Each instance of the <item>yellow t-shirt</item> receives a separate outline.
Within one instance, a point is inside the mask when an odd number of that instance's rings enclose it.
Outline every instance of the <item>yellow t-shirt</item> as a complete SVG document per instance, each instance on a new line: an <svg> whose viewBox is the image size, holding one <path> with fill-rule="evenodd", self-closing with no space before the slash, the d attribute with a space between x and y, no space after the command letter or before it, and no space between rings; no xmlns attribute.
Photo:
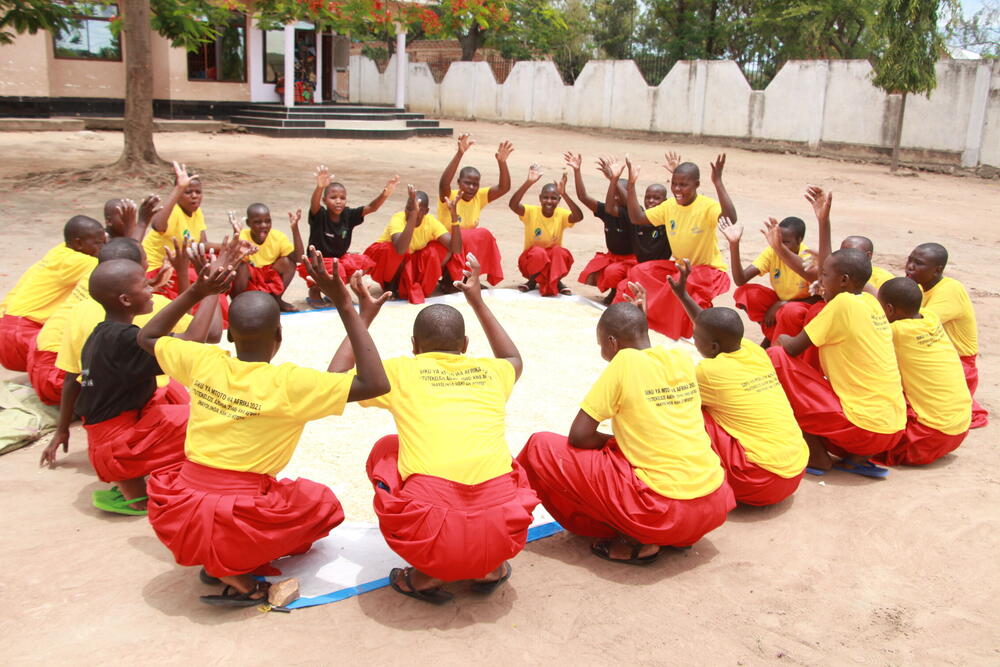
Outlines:
<svg viewBox="0 0 1000 667"><path fill-rule="evenodd" d="M699 194L689 206L679 206L673 197L646 211L647 218L653 225L664 226L668 234L674 260L689 259L692 265L708 265L723 271L728 270L719 250L716 235L718 219L722 212L721 206L717 201Z"/></svg>
<svg viewBox="0 0 1000 667"><path fill-rule="evenodd" d="M874 265L872 265L872 273L868 283L870 285L877 291L885 282L895 277L892 273L887 270L881 268Z"/></svg>
<svg viewBox="0 0 1000 667"><path fill-rule="evenodd" d="M164 336L155 343L156 358L164 372L188 388L191 394L191 405L184 453L188 460L208 467L275 475L285 467L292 455L307 421L343 413L353 379L349 374L324 372L287 363L275 366L265 362L245 362L230 356L228 352L214 346Z"/></svg>
<svg viewBox="0 0 1000 667"><path fill-rule="evenodd" d="M960 356L972 356L978 354L978 339L975 313L969 296L963 285L958 281L948 277L943 277L934 287L924 293L922 307L937 314L945 331Z"/></svg>
<svg viewBox="0 0 1000 667"><path fill-rule="evenodd" d="M433 215L427 214L413 232L408 249L411 253L422 249L448 232L442 223ZM400 211L393 215L377 242L392 242L392 237L397 234L402 233L406 224L406 211Z"/></svg>
<svg viewBox="0 0 1000 667"><path fill-rule="evenodd" d="M460 198L456 207L458 214L462 219L460 225L461 229L474 228L478 226L481 211L488 203L488 194L490 187L481 187L470 202ZM447 227L451 226L451 213L447 204L439 200L437 214L441 223ZM451 199L458 196L458 190L452 189L450 195Z"/></svg>
<svg viewBox="0 0 1000 667"><path fill-rule="evenodd" d="M147 257L149 271L160 269L165 261L165 248L173 248L173 239L177 240L179 245L186 237L198 242L202 234L207 229L203 213L200 207L189 217L179 205L175 205L167 221L166 230L162 233L158 232L150 227L143 241L143 247Z"/></svg>
<svg viewBox="0 0 1000 667"><path fill-rule="evenodd" d="M62 335L55 362L55 366L65 372L80 375L82 366L82 349L96 326L106 318L105 309L97 302L91 298L88 291L87 296L73 307ZM153 310L148 314L136 316L132 323L141 328L150 320L171 301L163 295L153 294ZM181 333L187 330L193 318L189 314L184 314L173 329L173 333ZM168 385L169 379L165 374L157 377L157 385L161 387Z"/></svg>
<svg viewBox="0 0 1000 667"><path fill-rule="evenodd" d="M77 284L46 321L36 339L36 346L39 351L58 352L60 347L64 332L69 323L72 312L76 305L82 301L90 298L89 287L90 271L76 283Z"/></svg>
<svg viewBox="0 0 1000 667"><path fill-rule="evenodd" d="M88 276L98 263L96 258L77 251L61 243L46 253L44 257L29 268L26 275L16 284L15 291L8 297L6 315L24 317L38 323L43 323L48 319L84 276Z"/></svg>
<svg viewBox="0 0 1000 667"><path fill-rule="evenodd" d="M809 284L804 278L783 262L773 248L767 247L751 264L757 268L761 275L768 275L771 285L780 300L784 301L805 299L809 297ZM804 261L810 258L806 246L802 245L798 254Z"/></svg>
<svg viewBox="0 0 1000 667"><path fill-rule="evenodd" d="M429 475L468 485L474 485L508 473L512 470L511 456L505 437L505 407L515 381L514 367L507 360L492 358L471 358L464 355L441 353L426 353L411 357L402 357L385 360L384 365L392 390L387 394L361 402L363 407L379 407L390 411L396 423L400 442L398 468L402 479L414 474Z"/></svg>
<svg viewBox="0 0 1000 667"><path fill-rule="evenodd" d="M565 229L572 227L575 223L568 221L572 211L566 208L557 207L550 218L543 217L541 206L535 205L524 205L524 214L518 217L524 225L524 250L534 247L547 248L557 246L562 246L563 233Z"/></svg>
<svg viewBox="0 0 1000 667"><path fill-rule="evenodd" d="M265 239L263 244L258 244L252 239L250 228L244 228L240 233L239 238L250 242L259 250L255 253L246 257L246 261L256 267L263 267L270 266L280 258L288 256L294 252L294 246L285 234L272 228Z"/></svg>
<svg viewBox="0 0 1000 667"><path fill-rule="evenodd" d="M920 423L950 436L965 432L970 427L972 399L965 379L963 367L956 351L944 330L937 315L932 310L921 310L922 319L903 319L891 323L894 344L905 396Z"/></svg>
<svg viewBox="0 0 1000 667"><path fill-rule="evenodd" d="M674 499L688 499L702 497L715 491L722 485L725 475L719 458L712 449L701 411L701 401L693 363L685 353L679 350L653 347L644 350L622 349L617 353L583 400L580 408L598 422L611 418L612 429L621 452L635 469L636 476L658 494Z"/></svg>
<svg viewBox="0 0 1000 667"><path fill-rule="evenodd" d="M827 303L818 316L804 327L808 337L818 348L822 367L840 401L846 417L855 425L871 432L886 434L896 433L905 427L906 409L899 371L892 342L892 332L883 310L876 298L868 293L855 294L843 292Z"/></svg>
<svg viewBox="0 0 1000 667"><path fill-rule="evenodd" d="M738 351L723 353L712 359L703 359L695 369L703 404L709 413L722 428L741 443L749 461L783 478L792 478L804 471L809 455L808 448L783 389L778 380L769 357L761 347L744 338Z"/></svg>

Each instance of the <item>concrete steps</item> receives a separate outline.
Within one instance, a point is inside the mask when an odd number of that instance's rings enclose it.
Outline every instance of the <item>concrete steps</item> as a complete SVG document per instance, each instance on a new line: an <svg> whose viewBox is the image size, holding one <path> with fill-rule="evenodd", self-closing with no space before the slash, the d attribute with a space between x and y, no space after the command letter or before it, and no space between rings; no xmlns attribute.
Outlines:
<svg viewBox="0 0 1000 667"><path fill-rule="evenodd" d="M248 132L276 137L321 138L403 139L415 136L452 136L454 129L441 127L438 121L425 118L423 114L408 112L403 108L384 106L336 104L320 105L310 105L288 108L278 104L260 103L243 106L232 115L231 122L245 128Z"/></svg>

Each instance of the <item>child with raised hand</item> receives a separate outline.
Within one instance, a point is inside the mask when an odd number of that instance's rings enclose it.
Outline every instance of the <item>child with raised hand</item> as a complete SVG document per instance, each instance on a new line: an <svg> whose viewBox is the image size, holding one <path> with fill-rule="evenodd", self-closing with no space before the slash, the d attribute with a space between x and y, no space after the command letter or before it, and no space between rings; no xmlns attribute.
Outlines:
<svg viewBox="0 0 1000 667"><path fill-rule="evenodd" d="M384 290L391 291L415 304L423 303L438 285L447 264L462 253L462 237L460 233L460 224L455 214L449 231L436 217L429 213L429 199L425 192L416 190L413 185L408 185L408 197L405 209L393 215L380 237L365 250L365 255L374 262L370 275ZM448 201L453 211L458 204L456 198Z"/></svg>
<svg viewBox="0 0 1000 667"><path fill-rule="evenodd" d="M818 299L808 294L811 280L799 274L793 266L785 262L781 248L798 256L799 270L811 256L803 243L806 223L797 217L787 217L779 223L771 217L762 231L769 244L750 265L742 266L740 255L740 242L744 227L722 216L718 224L719 229L729 245L732 263L732 276L737 287L733 296L736 306L745 311L751 320L760 324L764 337L763 347L767 347L781 334L796 335L801 329L809 309ZM771 286L747 283L759 275L767 275ZM782 247L777 249L771 243L776 243Z"/></svg>
<svg viewBox="0 0 1000 667"><path fill-rule="evenodd" d="M365 217L379 210L391 195L399 181L399 175L392 176L376 198L363 207L347 207L347 188L341 183L333 181L328 166L318 165L315 171L316 184L311 196L308 220L309 230L308 246L316 248L323 256L328 272L332 270L333 260L337 258L342 282L358 270L369 272L374 268L374 262L366 255L349 252L352 239L353 229L364 222ZM304 262L297 266L299 275L305 279L309 288L307 303L314 307L322 307L328 303L314 283ZM302 241L296 224L292 230L297 247L302 247Z"/></svg>
<svg viewBox="0 0 1000 667"><path fill-rule="evenodd" d="M491 187L481 187L481 174L475 167L465 166L458 172L457 189L452 189L451 184L465 154L476 143L467 132L458 136L456 152L440 177L437 216L447 228L453 220L447 201L457 198L457 214L460 219L463 252L472 253L479 259L483 275L491 285L498 285L503 279L502 261L494 235L489 230L478 226L482 209L508 192L511 186L508 160L514 149L510 141L501 142L495 155L499 173L498 183ZM442 279L442 284L448 280L447 291L453 290L451 282L462 277L463 262L459 256L449 267Z"/></svg>
<svg viewBox="0 0 1000 667"><path fill-rule="evenodd" d="M597 324L597 336L602 356L609 364L583 400L568 437L552 433L534 433L517 457L546 509L568 532L592 538L591 550L598 558L640 566L654 561L664 546L688 547L719 526L737 503L705 429L694 364L682 350L651 346L645 314L634 304L620 302L607 307ZM599 424L610 418L613 435L599 432Z"/></svg>
<svg viewBox="0 0 1000 667"><path fill-rule="evenodd" d="M384 364L392 388L388 394L362 402L362 406L386 409L393 415L399 434L384 437L374 444L366 470L375 490L374 506L386 543L410 565L390 572L390 585L401 594L439 605L452 599L453 594L440 588L447 582L471 580L472 591L488 595L512 576L509 561L523 549L537 498L520 466L513 461L505 438L505 406L523 365L517 348L482 298L478 260L469 254L465 281L455 281L480 323L493 352L493 357L479 358L466 356L468 342L463 315L449 305L437 304L422 309L413 322L413 356L388 359ZM371 299L358 280L351 280L366 324L372 322L382 303ZM346 371L354 366L352 346L345 341L331 367Z"/></svg>
<svg viewBox="0 0 1000 667"><path fill-rule="evenodd" d="M581 283L595 286L602 292L608 292L604 300L605 305L612 303L618 284L625 279L629 270L638 262L632 248L633 232L626 207L617 205L617 173L621 172L613 159L598 158L598 169L608 180L608 189L604 202L598 201L588 195L581 173L582 157L579 153L566 152L564 156L565 163L573 172L577 197L582 205L591 211L603 224L607 252L597 252L584 268L577 280Z"/></svg>
<svg viewBox="0 0 1000 667"><path fill-rule="evenodd" d="M694 346L704 358L695 368L705 416L705 426L725 470L737 502L757 506L771 505L784 500L799 487L809 456L809 450L767 353L759 346L745 338L743 324L736 310L723 307L701 308L687 293L685 284L690 271L690 264L684 260L679 267L679 280L667 277L671 288L694 323Z"/></svg>
<svg viewBox="0 0 1000 667"><path fill-rule="evenodd" d="M946 249L938 243L922 243L912 250L906 262L906 275L923 289L922 309L935 312L961 359L968 387L973 397L973 414L971 428L979 428L988 425L988 411L974 399L979 379L977 364L978 348L978 334L975 312L967 290L961 282L943 275L949 257Z"/></svg>
<svg viewBox="0 0 1000 667"><path fill-rule="evenodd" d="M231 292L233 297L245 291L259 291L273 294L283 312L295 312L297 308L282 298L296 272L297 258L304 256L300 235L293 233L297 238L295 246L282 231L273 229L270 211L266 205L255 202L246 209L245 228L239 220L235 211L229 211L229 219L237 238L252 245L255 251L247 256L238 268ZM288 212L291 228L296 231L301 215L301 208L296 213Z"/></svg>
<svg viewBox="0 0 1000 667"><path fill-rule="evenodd" d="M958 354L944 330L935 311L921 308L923 294L919 286L910 278L892 278L880 286L878 297L892 329L893 341L907 405L907 422L902 440L893 448L876 456L876 462L891 465L921 465L930 463L956 449L966 439L972 419L972 399Z"/></svg>
<svg viewBox="0 0 1000 667"><path fill-rule="evenodd" d="M572 292L561 282L573 265L573 256L562 244L563 232L584 218L582 212L566 191L568 176L564 171L561 180L544 185L539 195L540 205L522 205L521 201L526 193L543 175L539 165L533 164L529 169L527 178L510 199L509 206L519 217L524 226L524 249L518 260L518 267L527 282L517 288L524 293L537 288L542 296L568 295ZM558 207L559 202L564 199L568 208Z"/></svg>
<svg viewBox="0 0 1000 667"><path fill-rule="evenodd" d="M871 275L871 262L864 253L855 249L843 249L830 254L823 263L819 278L826 307L795 336L780 335L767 351L810 448L809 467L821 474L834 466L830 453L842 457L836 466L849 472L870 477L885 477L889 472L871 463L869 458L895 447L902 437L906 422L906 406L892 340L892 332L881 305L864 288ZM813 345L817 348L821 369L816 368L798 357Z"/></svg>
<svg viewBox="0 0 1000 667"><path fill-rule="evenodd" d="M247 291L232 300L229 335L236 348L236 357L217 347L184 341L167 336L170 319L190 305L174 302L141 330L138 345L154 355L163 370L190 389L192 397L183 464L155 472L148 481L150 522L159 539L170 549L179 565L203 567L202 580L226 584L221 594L201 597L206 604L243 607L259 605L267 596L267 584L255 580L251 573L284 555L303 552L345 519L342 507L329 487L304 479L291 480L274 478L289 462L307 421L342 413L346 402L375 398L391 389L374 344L352 304L350 293L340 278L336 259L329 274L319 252L311 247L307 265L314 282L334 303L358 359L356 375L302 368L290 363L274 366L269 363L281 345L280 309L271 295Z"/></svg>

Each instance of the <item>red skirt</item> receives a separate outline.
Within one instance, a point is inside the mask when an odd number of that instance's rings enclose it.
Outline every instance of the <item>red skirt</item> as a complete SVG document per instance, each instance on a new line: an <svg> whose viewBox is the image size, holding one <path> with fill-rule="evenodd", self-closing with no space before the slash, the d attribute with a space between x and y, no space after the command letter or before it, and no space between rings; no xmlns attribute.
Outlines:
<svg viewBox="0 0 1000 667"><path fill-rule="evenodd" d="M591 284L589 281L592 275L597 274L595 284L599 290L603 292L618 286L621 281L626 279L629 271L638 263L635 255L623 255L599 252L588 262L577 281L584 284Z"/></svg>
<svg viewBox="0 0 1000 667"><path fill-rule="evenodd" d="M569 250L561 246L553 246L549 248L544 248L536 246L523 251L518 259L518 266L522 276L529 279L534 275L540 294L544 296L554 296L559 294L558 282L568 274L574 262L574 258Z"/></svg>
<svg viewBox="0 0 1000 667"><path fill-rule="evenodd" d="M65 378L65 372L55 366L57 352L45 351L37 351L36 340L31 340L27 360L27 370L30 382L40 400L47 405L60 405L63 383Z"/></svg>
<svg viewBox="0 0 1000 667"><path fill-rule="evenodd" d="M410 303L417 304L423 303L427 295L432 294L443 273L443 262L448 250L438 242L432 242L420 250L400 256L390 242L375 242L363 252L376 264L371 273L373 279L387 289L395 282L396 296L408 299ZM454 273L453 264L461 260L457 257L452 257L448 266L449 272Z"/></svg>
<svg viewBox="0 0 1000 667"><path fill-rule="evenodd" d="M970 428L981 428L988 425L988 411L979 404L974 397L978 384L979 377L977 365L977 354L960 357L970 393L973 397L972 414L972 422Z"/></svg>
<svg viewBox="0 0 1000 667"><path fill-rule="evenodd" d="M385 436L375 444L367 463L367 473L375 488L374 508L379 520L380 529L389 547L419 571L445 581L481 579L524 549L533 509L539 501L521 467L515 461L511 473L474 485L467 485L432 476L415 474L402 481L398 471L398 436Z"/></svg>
<svg viewBox="0 0 1000 667"><path fill-rule="evenodd" d="M262 267L248 266L248 277L247 290L264 292L279 296L283 294L285 290L285 284L280 274L271 265Z"/></svg>
<svg viewBox="0 0 1000 667"><path fill-rule="evenodd" d="M777 337L782 334L794 336L801 332L804 327L807 316L813 304L802 301L788 301L776 312L776 321L774 326L766 326L764 322L767 311L780 300L775 291L769 287L758 284L745 284L735 290L733 296L736 306L746 312L749 319L759 324L765 337L772 342L776 341Z"/></svg>
<svg viewBox="0 0 1000 667"><path fill-rule="evenodd" d="M189 412L189 400L186 391L172 379L170 385L158 390L142 409L127 411L111 419L94 424L83 424L87 433L89 458L96 473L104 483L140 478L163 468L174 467L184 460L184 450Z"/></svg>
<svg viewBox="0 0 1000 667"><path fill-rule="evenodd" d="M727 475L727 480L733 491L737 502L755 506L763 506L775 504L790 496L797 489L805 471L791 478L784 478L747 460L744 448L738 440L731 435L711 417L707 411L703 411L705 426L712 442L712 447L719 456Z"/></svg>
<svg viewBox="0 0 1000 667"><path fill-rule="evenodd" d="M907 424L901 441L893 448L877 455L872 459L878 463L889 465L925 465L933 462L958 448L968 435L968 430L957 435L948 435L920 423L915 412L909 407L907 414Z"/></svg>
<svg viewBox="0 0 1000 667"><path fill-rule="evenodd" d="M495 237L489 230L482 227L461 229L462 241L462 252L460 257L455 257L448 264L449 273L452 280L461 280L463 276L465 255L471 252L479 261L483 278L491 285L496 285L503 281L504 275L502 264L502 260Z"/></svg>
<svg viewBox="0 0 1000 667"><path fill-rule="evenodd" d="M636 282L644 286L647 292L647 317L650 328L672 339L689 338L693 335L693 324L667 281L668 276L678 279L679 274L676 264L670 260L655 260L638 264L630 270L627 279L620 284L614 302L624 301L624 294L628 292L627 282ZM731 284L728 274L708 265L696 265L691 268L686 288L689 295L703 308L710 308L714 298L728 290Z"/></svg>
<svg viewBox="0 0 1000 667"><path fill-rule="evenodd" d="M12 371L23 372L27 370L27 362L29 347L34 341L43 325L25 317L5 315L0 318L0 365Z"/></svg>
<svg viewBox="0 0 1000 667"><path fill-rule="evenodd" d="M788 398L798 423L803 432L824 438L828 441L827 449L836 455L843 456L847 453L862 456L870 456L890 450L899 443L904 434L904 430L891 434L884 434L868 431L850 422L844 413L840 400L829 381L822 373L803 360L788 355L782 347L775 345L766 350L775 368L776 374Z"/></svg>
<svg viewBox="0 0 1000 667"><path fill-rule="evenodd" d="M267 475L213 468L186 461L182 465L158 470L147 481L149 520L157 536L173 554L177 563L184 566L203 566L210 575L218 577L250 573L277 558L305 551L344 520L343 508L329 487L305 479L277 480Z"/></svg>
<svg viewBox="0 0 1000 667"><path fill-rule="evenodd" d="M351 275L360 270L365 273L370 273L375 266L375 262L369 257L363 254L353 253L346 253L338 258L338 272L341 278L345 283L349 281ZM308 287L315 287L315 282L309 274L305 263L299 263L297 267L297 273L305 280ZM333 257L324 257L323 260L327 273L333 270Z"/></svg>
<svg viewBox="0 0 1000 667"><path fill-rule="evenodd" d="M600 538L612 538L622 534L646 544L669 546L689 546L725 522L727 513L737 505L732 490L726 481L716 490L700 498L681 500L660 496L636 477L634 470L612 439L600 450L578 449L570 446L566 436L543 432L532 435L517 459L524 468L543 505L564 528L578 535Z"/></svg>

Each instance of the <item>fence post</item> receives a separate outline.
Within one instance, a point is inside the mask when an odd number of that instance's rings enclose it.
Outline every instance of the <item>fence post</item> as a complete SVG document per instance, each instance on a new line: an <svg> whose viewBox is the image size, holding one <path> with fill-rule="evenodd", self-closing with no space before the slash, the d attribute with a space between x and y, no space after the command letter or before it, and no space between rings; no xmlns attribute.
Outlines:
<svg viewBox="0 0 1000 667"><path fill-rule="evenodd" d="M968 123L964 150L961 157L961 167L973 168L979 165L985 126L992 66L989 61L982 61L978 64L974 86L972 102L970 106Z"/></svg>

